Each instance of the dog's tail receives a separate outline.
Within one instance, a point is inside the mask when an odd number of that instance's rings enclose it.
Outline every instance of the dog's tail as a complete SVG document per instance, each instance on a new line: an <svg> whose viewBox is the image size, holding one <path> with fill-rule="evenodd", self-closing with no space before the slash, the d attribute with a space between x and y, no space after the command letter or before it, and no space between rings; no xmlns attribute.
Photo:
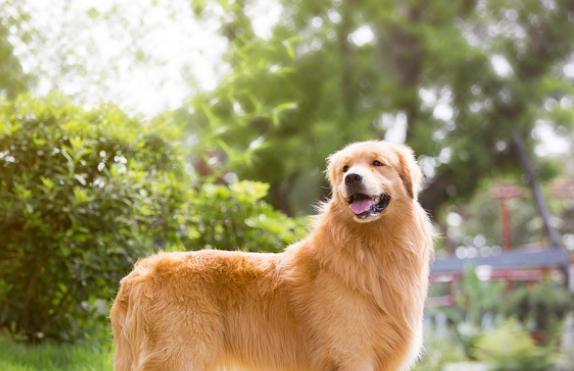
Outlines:
<svg viewBox="0 0 574 371"><path fill-rule="evenodd" d="M110 312L110 317L115 346L114 359L114 371L134 371L137 367L145 345L144 326L146 321L143 317L145 313L144 307L137 304L142 303L141 296L143 295L141 282L137 282L139 278L136 270L129 275L122 279L119 290Z"/></svg>

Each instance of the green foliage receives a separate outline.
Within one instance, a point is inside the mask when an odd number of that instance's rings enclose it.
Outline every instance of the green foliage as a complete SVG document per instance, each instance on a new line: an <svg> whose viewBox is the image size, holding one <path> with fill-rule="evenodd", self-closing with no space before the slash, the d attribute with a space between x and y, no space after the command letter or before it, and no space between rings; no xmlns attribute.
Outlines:
<svg viewBox="0 0 574 371"><path fill-rule="evenodd" d="M501 311L502 305L500 298L503 294L504 288L504 282L500 281L486 281L480 280L475 268L471 267L466 270L460 286L455 294L455 299L457 304L462 310L465 315L465 321L469 322L477 326L480 326L482 318L486 313L496 313Z"/></svg>
<svg viewBox="0 0 574 371"><path fill-rule="evenodd" d="M0 4L0 94L9 97L13 97L20 93L24 92L31 84L32 77L24 72L20 62L16 56L14 50L14 46L9 38L10 30L19 26L23 23L27 15L22 9L20 5L14 5L4 2ZM26 40L27 32L22 32L22 38Z"/></svg>
<svg viewBox="0 0 574 371"><path fill-rule="evenodd" d="M181 237L185 246L196 248L212 248L230 250L258 251L275 252L282 250L285 246L301 238L305 232L304 219L293 219L275 210L268 204L262 200L267 195L268 185L263 183L241 181L233 183L229 186L208 184L204 185L197 191L193 191L189 198L189 203L184 206L183 211L180 215L180 223L187 226L186 235Z"/></svg>
<svg viewBox="0 0 574 371"><path fill-rule="evenodd" d="M441 370L443 363L452 357L454 361L475 360L488 363L500 371L525 370L548 370L560 343L566 315L571 312L574 301L571 293L564 288L550 283L541 283L533 287L519 287L506 291L504 281L481 281L474 269L467 269L461 283L456 288L455 295L456 305L448 308L434 308L427 311L427 315L433 316L437 311L447 316L453 336L446 339L434 339L432 335L426 334L430 342L426 347L428 351L422 362L420 368ZM493 330L484 330L485 319L488 314L489 319L488 323L497 325ZM460 358L459 350L465 354ZM538 343L544 344L544 347L535 345Z"/></svg>
<svg viewBox="0 0 574 371"><path fill-rule="evenodd" d="M521 327L517 321L513 320L507 320L498 327L482 335L477 342L475 352L478 358L493 364L495 371L545 371L551 369L552 365L552 353L547 349L536 346L534 342L526 330Z"/></svg>
<svg viewBox="0 0 574 371"><path fill-rule="evenodd" d="M564 287L549 283L540 283L533 287L522 287L512 291L505 302L505 311L507 315L515 316L522 323L528 326L529 330L535 333L540 340L549 340L554 330L558 329L570 310L574 310L574 295Z"/></svg>
<svg viewBox="0 0 574 371"><path fill-rule="evenodd" d="M466 1L446 5L441 1L409 2L388 0L355 2L326 0L320 2L283 0L280 20L267 38L257 36L250 10L254 2L246 1L227 6L225 2L210 1L193 2L195 8L220 7L222 34L230 43L226 57L231 69L216 89L195 96L184 112L183 119L201 140L198 152L204 153L217 149L228 160L224 163L241 178L258 179L270 183L274 191L270 196L273 205L289 212L308 211L311 202L325 196L324 180L319 171L326 155L349 141L384 137L388 130L402 122L406 125L406 140L423 158L428 174L434 175L421 199L426 207L434 212L447 202L468 199L484 179L503 174L514 177L521 175L511 135L521 133L530 152L537 142L529 135L541 119L557 131L571 128L572 105L559 103L570 99L574 91L560 69L569 59L574 47L571 30L574 6L567 0L552 3L504 1ZM358 41L357 33L368 36ZM536 159L534 166L540 166L543 161ZM500 72L501 63L509 68Z"/></svg>
<svg viewBox="0 0 574 371"><path fill-rule="evenodd" d="M135 259L158 249L198 249L207 247L223 249L255 251L278 251L304 234L303 220L290 219L263 201L269 186L255 182L236 182L229 186L206 184L193 188L175 140L177 133L168 131L161 119L147 124L129 118L112 105L91 111L84 111L63 98L53 95L43 101L22 96L14 102L0 101L0 236L0 326L31 340L53 339L72 340L87 334L95 319L104 318L108 301L112 298L120 278L129 271Z"/></svg>
<svg viewBox="0 0 574 371"><path fill-rule="evenodd" d="M165 134L128 117L112 106L86 112L60 97L52 96L42 101L23 96L13 102L0 101L0 253L0 326L22 334L30 340L48 338L71 340L86 333L86 328L94 318L105 316L107 300L113 296L114 289L120 277L127 272L135 259L162 245L171 228L168 216L174 212L173 196L177 193L177 178L181 165L177 151L166 139Z"/></svg>
<svg viewBox="0 0 574 371"><path fill-rule="evenodd" d="M466 361L467 358L463 349L456 341L447 341L443 339L429 340L425 345L423 356L413 369L413 371L432 371L443 370L444 366L449 363Z"/></svg>
<svg viewBox="0 0 574 371"><path fill-rule="evenodd" d="M482 331L483 320L486 315L490 315L493 320L502 312L503 305L500 299L503 295L504 289L504 283L499 281L484 281L480 280L474 267L468 267L460 283L456 288L454 293L456 305L451 307L436 309L446 315L454 331L456 338L464 350L467 356L470 356L474 345Z"/></svg>
<svg viewBox="0 0 574 371"><path fill-rule="evenodd" d="M241 179L257 179L271 184L272 192L267 196L273 205L287 212L310 213L312 203L326 195L325 181L320 172L326 155L349 141L383 137L400 122L406 124L406 141L422 156L428 175L433 176L421 200L432 213L448 202L468 200L482 179L500 175L520 176L511 136L521 132L530 153L539 140L532 129L545 126L564 138L573 129L572 84L564 66L570 63L574 45L571 29L574 10L571 0L547 2L483 1L470 0L447 5L442 1L408 2L392 0L358 2L282 0L269 6L282 14L269 36L259 36L258 18L268 17L257 10L259 1L186 1L197 17L209 18L209 23L219 22L221 35L229 41L224 60L228 71L215 89L195 94L177 115L198 140L195 152L203 155L216 149L227 169L236 172ZM24 14L30 0L0 4L0 20L10 34L31 75L57 87L64 79L102 91L116 83L120 63L89 63L101 50L91 47L92 29L102 27L122 31L118 42L126 48L111 62L123 61L130 65L161 66L161 61L145 45L154 26L144 20L150 9L173 15L175 23L188 22L179 2L141 2L127 11L120 3L80 10L57 0L53 5L65 18L47 26L12 18L14 14ZM7 55L6 70L0 77L25 87L29 85L0 26L0 54ZM60 53L37 53L39 49L51 49L48 40L58 40ZM549 173L542 158L533 160L539 174ZM73 93L87 99L93 89L85 88Z"/></svg>

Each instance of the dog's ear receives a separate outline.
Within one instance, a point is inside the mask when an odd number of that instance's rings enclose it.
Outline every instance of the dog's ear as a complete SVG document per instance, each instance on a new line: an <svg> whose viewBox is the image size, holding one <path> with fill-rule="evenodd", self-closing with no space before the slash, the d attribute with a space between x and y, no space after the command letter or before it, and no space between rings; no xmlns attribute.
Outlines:
<svg viewBox="0 0 574 371"><path fill-rule="evenodd" d="M413 150L409 147L404 145L397 145L395 148L399 158L399 175L410 197L416 200L421 187L422 179L423 178L421 169L417 163L415 157Z"/></svg>
<svg viewBox="0 0 574 371"><path fill-rule="evenodd" d="M329 182L331 186L331 188L333 188L335 184L336 167L335 162L336 164L336 153L329 155L326 159L327 166L325 174L327 179Z"/></svg>

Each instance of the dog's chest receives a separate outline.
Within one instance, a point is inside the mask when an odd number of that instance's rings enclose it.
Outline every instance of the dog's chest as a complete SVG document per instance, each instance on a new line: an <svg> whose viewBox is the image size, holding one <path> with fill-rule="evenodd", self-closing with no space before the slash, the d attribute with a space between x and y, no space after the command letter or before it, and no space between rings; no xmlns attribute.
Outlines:
<svg viewBox="0 0 574 371"><path fill-rule="evenodd" d="M372 301L355 291L350 289L339 280L329 275L319 276L316 280L316 295L312 303L311 313L313 317L310 322L315 329L314 335L320 338L334 350L338 350L371 356L373 339L382 319L382 313Z"/></svg>
<svg viewBox="0 0 574 371"><path fill-rule="evenodd" d="M370 359L376 363L387 356L388 349L407 349L411 341L413 328L417 327L412 318L414 308L409 308L389 306L387 301L397 302L389 299L390 293L385 293L381 296L388 297L382 302L377 302L374 298L356 289L350 288L348 284L330 274L323 273L317 276L315 282L315 294L309 312L312 316L307 323L314 329L313 335L321 341L322 345L327 347L331 352L336 353L354 354L360 359ZM383 293L387 289L383 284Z"/></svg>

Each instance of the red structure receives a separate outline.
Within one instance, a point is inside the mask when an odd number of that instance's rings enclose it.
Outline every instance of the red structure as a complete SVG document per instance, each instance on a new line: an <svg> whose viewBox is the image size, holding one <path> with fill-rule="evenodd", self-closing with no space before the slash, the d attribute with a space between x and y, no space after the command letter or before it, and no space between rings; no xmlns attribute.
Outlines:
<svg viewBox="0 0 574 371"><path fill-rule="evenodd" d="M523 190L516 186L504 184L501 184L493 188L492 193L493 197L499 200L500 204L500 217L502 236L502 245L505 250L511 249L512 244L510 218L510 215L507 203L509 199L516 198L522 198L524 194Z"/></svg>
<svg viewBox="0 0 574 371"><path fill-rule="evenodd" d="M447 283L449 295L429 298L427 302L427 307L446 306L453 305L452 289L454 284L460 280L465 270L472 267L488 273L486 280L506 280L511 288L513 282L522 282L533 283L542 280L545 275L554 274L563 276L570 289L574 292L574 252L552 246L537 244L512 248L511 223L510 212L508 208L508 200L515 198L522 198L525 194L523 189L514 185L501 184L492 189L492 196L500 201L500 218L503 250L488 255L462 259L455 256L440 258L433 262L431 266L431 283ZM566 198L574 198L574 180L562 180L555 183L552 192L555 197Z"/></svg>
<svg viewBox="0 0 574 371"><path fill-rule="evenodd" d="M552 191L553 196L560 198L567 198L574 199L574 180L570 179L560 179L553 184Z"/></svg>

